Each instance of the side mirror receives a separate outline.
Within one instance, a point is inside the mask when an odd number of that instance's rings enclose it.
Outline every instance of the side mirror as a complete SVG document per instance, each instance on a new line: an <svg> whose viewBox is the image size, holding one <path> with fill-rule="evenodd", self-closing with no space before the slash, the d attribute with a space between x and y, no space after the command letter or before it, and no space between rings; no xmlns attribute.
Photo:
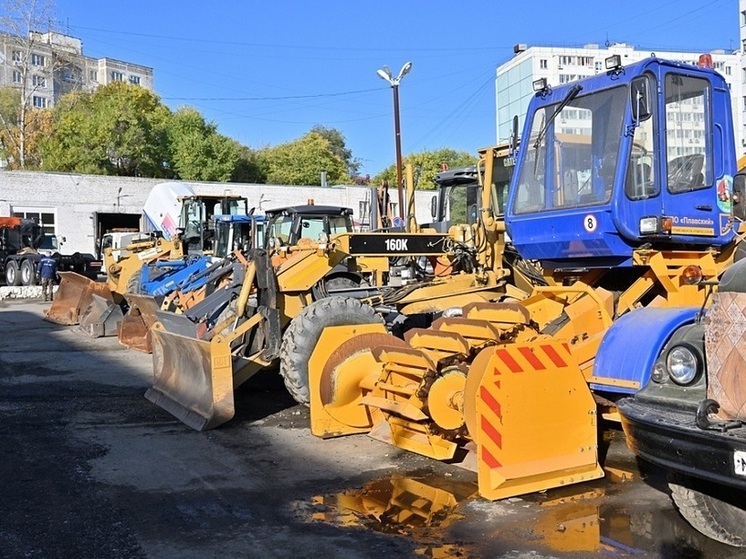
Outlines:
<svg viewBox="0 0 746 559"><path fill-rule="evenodd" d="M650 94L649 80L645 75L632 80L630 89L631 97L632 116L635 123L639 123L651 117L651 106L652 102Z"/></svg>
<svg viewBox="0 0 746 559"><path fill-rule="evenodd" d="M433 196L431 199L430 206L430 210L431 216L434 220L437 216L437 196Z"/></svg>

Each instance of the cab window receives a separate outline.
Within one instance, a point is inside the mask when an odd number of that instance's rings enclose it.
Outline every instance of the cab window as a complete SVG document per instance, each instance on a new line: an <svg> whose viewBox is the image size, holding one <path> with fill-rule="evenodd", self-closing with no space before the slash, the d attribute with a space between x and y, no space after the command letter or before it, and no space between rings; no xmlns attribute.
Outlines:
<svg viewBox="0 0 746 559"><path fill-rule="evenodd" d="M664 88L665 98L667 184L669 191L673 193L685 192L710 186L713 182L712 157L712 147L708 131L710 96L710 86L706 79L671 73L666 75Z"/></svg>

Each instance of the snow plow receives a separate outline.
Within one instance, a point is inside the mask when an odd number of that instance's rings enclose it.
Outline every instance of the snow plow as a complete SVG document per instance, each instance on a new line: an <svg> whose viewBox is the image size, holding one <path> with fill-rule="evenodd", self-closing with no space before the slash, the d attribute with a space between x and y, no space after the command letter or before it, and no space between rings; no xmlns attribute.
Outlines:
<svg viewBox="0 0 746 559"><path fill-rule="evenodd" d="M553 88L539 81L528 110L506 206L506 224L513 246L524 259L541 263L544 282L522 301L471 304L428 325L395 337L380 325L324 327L308 362L312 430L320 438L364 433L425 456L456 462L476 472L480 496L499 499L602 477L597 438L600 418L618 420L617 401L648 384L655 358L629 350L644 341L660 352L677 326L693 322L698 310L707 304L708 287L733 261L738 243L731 200L736 163L728 87L721 76L709 69L653 58L622 68L618 57L609 58L606 73ZM690 113L700 129L721 129L721 142L704 133L696 146L683 148L671 114ZM484 186L492 185L490 152L486 153ZM492 217L482 205L483 225Z"/></svg>

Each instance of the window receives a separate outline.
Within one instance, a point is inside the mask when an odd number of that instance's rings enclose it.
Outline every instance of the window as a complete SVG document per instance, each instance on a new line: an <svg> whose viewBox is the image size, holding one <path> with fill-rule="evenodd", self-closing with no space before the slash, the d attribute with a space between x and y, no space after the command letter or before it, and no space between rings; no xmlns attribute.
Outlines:
<svg viewBox="0 0 746 559"><path fill-rule="evenodd" d="M557 105L548 105L534 114L527 143L528 149L518 182L513 209L517 215L571 207L584 207L606 203L610 199L617 170L627 96L627 88L616 87L575 98L554 117ZM567 126L568 136L558 124L569 120L569 113L577 117L575 126ZM584 122L582 128L576 126L580 121ZM556 126L549 126L552 118Z"/></svg>
<svg viewBox="0 0 746 559"><path fill-rule="evenodd" d="M548 63L547 59L540 59L539 64L540 69L547 69L548 67Z"/></svg>
<svg viewBox="0 0 746 559"><path fill-rule="evenodd" d="M37 96L33 96L32 103L34 108L45 108L47 105L47 100L45 97Z"/></svg>
<svg viewBox="0 0 746 559"><path fill-rule="evenodd" d="M654 103L650 106L651 116L642 121L634 129L632 145L625 178L625 192L628 198L634 200L645 199L653 196L657 196L660 192L659 183L655 182L656 154L654 144L656 121L656 106ZM648 77L642 77L633 79L632 87L636 88L635 83L646 82L648 91L655 90L653 79Z"/></svg>
<svg viewBox="0 0 746 559"><path fill-rule="evenodd" d="M671 193L684 192L709 186L713 181L711 146L708 140L707 129L710 92L708 80L671 73L665 77L666 116L675 115L672 121L677 124L666 126L666 147L668 188ZM691 141L692 136L703 139L703 143Z"/></svg>
<svg viewBox="0 0 746 559"><path fill-rule="evenodd" d="M42 232L46 235L55 236L55 214L46 209L20 208L14 208L13 215L15 217L20 217L26 219L31 219L41 226Z"/></svg>
<svg viewBox="0 0 746 559"><path fill-rule="evenodd" d="M13 73L12 80L13 78L13 83L21 83L22 81L22 75L20 71L14 70Z"/></svg>
<svg viewBox="0 0 746 559"><path fill-rule="evenodd" d="M40 88L46 88L46 77L42 76L34 75L32 78L32 82L33 86Z"/></svg>
<svg viewBox="0 0 746 559"><path fill-rule="evenodd" d="M110 75L111 75L111 80L114 81L124 81L124 76L122 72L114 71L112 71Z"/></svg>
<svg viewBox="0 0 746 559"><path fill-rule="evenodd" d="M730 65L726 66L725 67L725 75L729 75L728 76L732 75L732 70Z"/></svg>
<svg viewBox="0 0 746 559"><path fill-rule="evenodd" d="M138 76L130 75L129 78L129 83L133 85L140 85L140 77Z"/></svg>
<svg viewBox="0 0 746 559"><path fill-rule="evenodd" d="M89 77L90 81L97 82L98 80L98 74L97 70L90 70L89 73Z"/></svg>
<svg viewBox="0 0 746 559"><path fill-rule="evenodd" d="M46 56L33 53L32 52L31 59L31 64L35 66L45 66L45 57Z"/></svg>
<svg viewBox="0 0 746 559"><path fill-rule="evenodd" d="M12 54L12 61L18 63L22 62L21 61L21 52L19 51L13 51Z"/></svg>

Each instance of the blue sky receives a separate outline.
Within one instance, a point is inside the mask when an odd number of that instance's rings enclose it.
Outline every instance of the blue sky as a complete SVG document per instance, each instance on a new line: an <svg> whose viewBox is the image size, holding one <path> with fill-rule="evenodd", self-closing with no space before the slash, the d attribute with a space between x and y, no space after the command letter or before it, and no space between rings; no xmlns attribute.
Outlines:
<svg viewBox="0 0 746 559"><path fill-rule="evenodd" d="M195 107L223 133L252 148L278 144L302 136L315 124L336 128L345 136L348 146L362 162L362 172L373 175L395 161L392 89L375 74L377 69L387 64L395 74L407 60L414 66L400 85L402 153L445 147L471 152L495 142L495 68L512 57L515 43L546 46L581 46L588 43L624 42L649 51L675 50L705 52L715 49L736 50L739 46L739 16L737 0L649 0L645 1L541 0L508 1L318 0L311 2L280 0L126 0L118 2L95 0L56 0L60 30L82 39L87 56L117 58L153 67L156 92L173 110L184 104Z"/></svg>

